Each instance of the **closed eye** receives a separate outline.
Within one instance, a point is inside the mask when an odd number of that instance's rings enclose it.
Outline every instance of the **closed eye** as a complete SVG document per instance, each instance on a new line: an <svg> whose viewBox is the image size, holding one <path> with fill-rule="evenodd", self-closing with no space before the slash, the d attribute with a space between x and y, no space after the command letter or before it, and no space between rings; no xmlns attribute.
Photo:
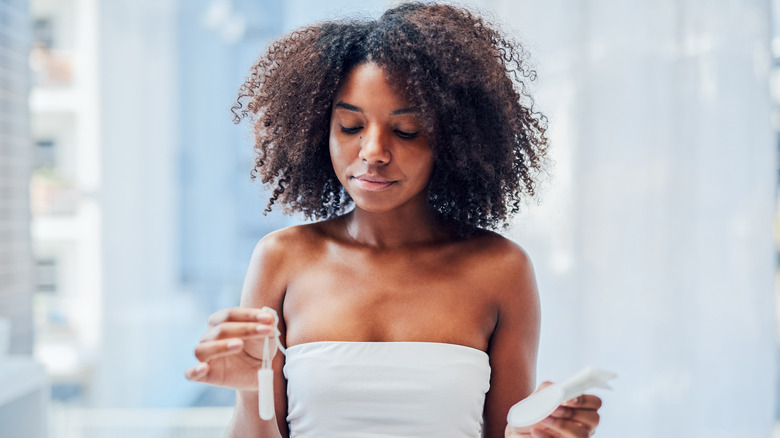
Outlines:
<svg viewBox="0 0 780 438"><path fill-rule="evenodd" d="M413 139L419 136L419 132L407 132L399 130L395 130L395 132L400 138L407 139Z"/></svg>
<svg viewBox="0 0 780 438"><path fill-rule="evenodd" d="M350 134L354 134L358 132L362 129L362 126L353 127L349 128L344 126L341 126L341 131L344 133Z"/></svg>

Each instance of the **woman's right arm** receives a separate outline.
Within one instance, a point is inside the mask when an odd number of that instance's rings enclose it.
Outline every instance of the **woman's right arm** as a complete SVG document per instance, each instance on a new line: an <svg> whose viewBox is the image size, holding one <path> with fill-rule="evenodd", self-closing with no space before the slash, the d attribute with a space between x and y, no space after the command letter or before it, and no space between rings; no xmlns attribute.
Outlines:
<svg viewBox="0 0 780 438"><path fill-rule="evenodd" d="M285 260L295 260L288 257L292 251L284 235L289 236L289 229L267 235L257 244L253 252L241 295L240 307L220 310L209 317L209 327L194 352L200 363L186 371L187 378L194 381L233 388L237 393L235 412L227 436L233 438L253 437L279 438L288 436L286 417L287 412L286 383L282 373L285 358L279 354L275 356L272 364L274 371L274 394L276 421L264 421L259 417L258 406L257 371L260 367L265 336L269 336L272 342L275 331L271 314L259 309L265 306L275 309L280 316L279 329L281 333L280 340L284 342L286 331L282 314L283 302L290 271ZM271 342L275 352L275 343Z"/></svg>

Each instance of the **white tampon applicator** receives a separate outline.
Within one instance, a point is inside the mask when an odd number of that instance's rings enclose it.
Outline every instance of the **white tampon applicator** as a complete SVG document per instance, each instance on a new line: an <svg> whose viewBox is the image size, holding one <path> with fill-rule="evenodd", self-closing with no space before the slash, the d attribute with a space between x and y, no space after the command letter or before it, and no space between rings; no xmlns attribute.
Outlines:
<svg viewBox="0 0 780 438"><path fill-rule="evenodd" d="M261 367L258 371L258 394L259 414L262 420L271 420L275 414L274 400L273 379L274 378L272 364L273 357L270 353L269 337L265 337L264 341ZM276 331L274 336L278 350L284 354L285 350L279 340L280 332L278 328L279 317L275 310L264 306L261 310L267 311L274 316Z"/></svg>
<svg viewBox="0 0 780 438"><path fill-rule="evenodd" d="M591 388L613 389L606 382L616 377L616 374L596 368L588 367L566 380L549 386L531 395L512 406L509 411L507 418L508 423L513 427L524 427L538 423L547 417L562 403L581 395Z"/></svg>

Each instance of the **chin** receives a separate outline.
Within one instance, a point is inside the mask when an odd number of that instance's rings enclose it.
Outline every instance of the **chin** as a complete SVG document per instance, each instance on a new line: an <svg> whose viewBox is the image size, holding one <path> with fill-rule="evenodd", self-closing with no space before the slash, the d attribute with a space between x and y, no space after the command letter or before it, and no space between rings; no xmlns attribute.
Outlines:
<svg viewBox="0 0 780 438"><path fill-rule="evenodd" d="M368 212L377 213L381 213L393 210L403 204L396 199L387 199L379 193L370 193L366 194L362 193L355 193L354 195L350 192L350 196L355 207Z"/></svg>
<svg viewBox="0 0 780 438"><path fill-rule="evenodd" d="M361 210L372 213L384 213L392 210L399 206L395 205L388 205L387 203L373 202L358 202L353 198L354 205Z"/></svg>

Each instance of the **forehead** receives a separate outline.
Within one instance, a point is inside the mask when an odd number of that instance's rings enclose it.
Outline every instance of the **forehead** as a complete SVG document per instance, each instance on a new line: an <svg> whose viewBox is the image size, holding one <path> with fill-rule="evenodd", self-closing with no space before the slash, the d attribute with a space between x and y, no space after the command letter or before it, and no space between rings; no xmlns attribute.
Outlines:
<svg viewBox="0 0 780 438"><path fill-rule="evenodd" d="M409 100L390 83L387 71L374 62L367 62L354 67L344 78L334 98L334 103L341 101L362 107L358 102L362 101L363 105L392 107L392 110L409 107Z"/></svg>

